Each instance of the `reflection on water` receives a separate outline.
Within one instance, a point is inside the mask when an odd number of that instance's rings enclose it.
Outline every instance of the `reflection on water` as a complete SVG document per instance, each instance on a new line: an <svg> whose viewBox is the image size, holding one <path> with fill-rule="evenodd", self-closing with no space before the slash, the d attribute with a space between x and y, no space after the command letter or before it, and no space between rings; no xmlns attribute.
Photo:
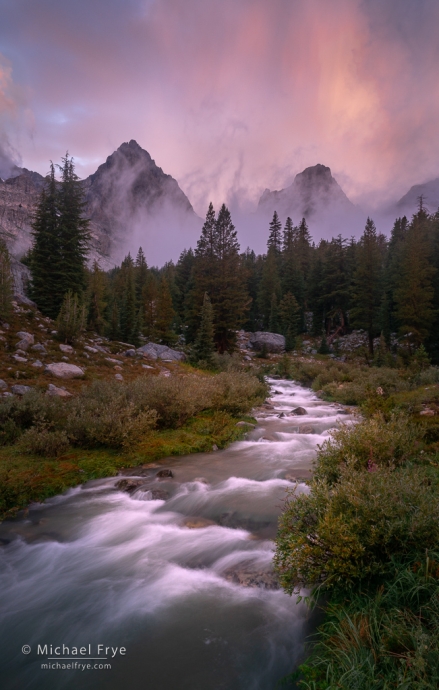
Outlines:
<svg viewBox="0 0 439 690"><path fill-rule="evenodd" d="M320 402L312 392L288 381L271 381L273 407L260 413L258 426L243 440L220 452L174 458L160 464L173 469L173 479L156 479L157 468L140 470L145 483L131 494L115 489L116 478L91 482L32 508L26 520L7 521L0 528L0 564L1 658L0 687L9 690L79 688L105 690L118 690L126 685L133 690L272 690L281 676L291 671L302 650L307 628L308 610L278 589L271 565L276 524L288 487L304 492L317 446L340 421L349 423L351 418L339 415L339 407ZM37 656L37 644L80 646L127 647L126 655L111 659L112 670L50 670L40 668L47 655ZM299 417L289 413L300 405L308 413ZM20 649L27 643L33 650L25 656Z"/></svg>

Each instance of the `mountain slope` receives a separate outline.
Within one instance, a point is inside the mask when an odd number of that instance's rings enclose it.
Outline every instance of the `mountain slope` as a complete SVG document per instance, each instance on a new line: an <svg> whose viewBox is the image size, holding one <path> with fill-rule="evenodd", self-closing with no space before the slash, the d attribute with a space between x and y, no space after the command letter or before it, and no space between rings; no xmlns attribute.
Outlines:
<svg viewBox="0 0 439 690"><path fill-rule="evenodd" d="M404 214L410 217L418 210L419 202L419 197L423 196L423 205L431 214L437 211L439 207L439 178L424 183L412 186L408 192L397 202L396 206L397 214L402 215Z"/></svg>

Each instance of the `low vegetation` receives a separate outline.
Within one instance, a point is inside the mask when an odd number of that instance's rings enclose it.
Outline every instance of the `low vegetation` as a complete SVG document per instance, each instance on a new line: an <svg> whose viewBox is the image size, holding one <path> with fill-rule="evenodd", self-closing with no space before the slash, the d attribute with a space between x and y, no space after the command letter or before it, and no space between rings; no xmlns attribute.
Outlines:
<svg viewBox="0 0 439 690"><path fill-rule="evenodd" d="M290 375L308 383L325 399L361 405L362 416L357 424L342 427L320 446L308 495L290 496L280 521L276 547L275 565L283 587L290 593L298 593L303 587L312 587L310 602L324 607L325 619L309 649L309 657L296 674L284 682L309 690L389 690L393 688L437 689L439 678L438 632L439 628L439 558L437 551L439 540L439 426L436 407L439 396L438 370L433 367L422 369L414 362L404 369L369 367L349 363L295 360L290 366Z"/></svg>
<svg viewBox="0 0 439 690"><path fill-rule="evenodd" d="M36 389L21 397L13 396L0 400L0 514L5 516L35 500L39 500L88 479L115 474L120 467L150 461L169 455L211 450L213 445L220 447L239 437L243 430L236 427L236 421L267 395L266 386L255 377L244 372L222 372L213 376L185 369L170 378L145 375L127 383L116 381L94 380L70 400L51 397Z"/></svg>

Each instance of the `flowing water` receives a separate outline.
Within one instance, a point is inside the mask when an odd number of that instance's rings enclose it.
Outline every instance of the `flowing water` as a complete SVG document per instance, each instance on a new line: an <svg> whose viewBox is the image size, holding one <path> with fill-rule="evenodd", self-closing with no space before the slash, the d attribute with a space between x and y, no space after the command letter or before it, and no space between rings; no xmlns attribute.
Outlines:
<svg viewBox="0 0 439 690"><path fill-rule="evenodd" d="M26 519L8 521L0 525L0 572L1 658L0 687L5 690L57 689L129 690L274 690L276 683L298 663L311 624L307 608L277 588L271 565L277 521L288 488L304 493L317 446L339 422L350 422L338 406L322 402L309 390L289 381L271 380L273 408L259 411L257 427L243 440L222 451L169 459L157 466L132 471L133 476L141 476L146 484L130 494L114 487L120 477L94 481L31 508ZM157 479L159 468L171 468L174 478ZM111 669L82 669L81 665L109 664ZM295 408L303 406L308 414L299 417L289 413ZM22 645L29 645L31 652L23 654Z"/></svg>

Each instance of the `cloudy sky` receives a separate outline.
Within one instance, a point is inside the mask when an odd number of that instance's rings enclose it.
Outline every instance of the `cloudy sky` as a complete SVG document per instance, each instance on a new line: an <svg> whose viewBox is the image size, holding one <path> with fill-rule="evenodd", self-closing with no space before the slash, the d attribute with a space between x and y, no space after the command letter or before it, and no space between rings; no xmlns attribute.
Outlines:
<svg viewBox="0 0 439 690"><path fill-rule="evenodd" d="M250 209L264 188L284 188L306 165L327 164L347 194L356 202L379 201L401 196L413 184L439 176L439 0L101 0L0 0L0 141L2 166L6 157L41 173L47 173L49 158L58 162L67 149L76 159L79 176L86 176L125 140L136 139L164 170L177 179L199 214L204 215L207 202L237 201Z"/></svg>

